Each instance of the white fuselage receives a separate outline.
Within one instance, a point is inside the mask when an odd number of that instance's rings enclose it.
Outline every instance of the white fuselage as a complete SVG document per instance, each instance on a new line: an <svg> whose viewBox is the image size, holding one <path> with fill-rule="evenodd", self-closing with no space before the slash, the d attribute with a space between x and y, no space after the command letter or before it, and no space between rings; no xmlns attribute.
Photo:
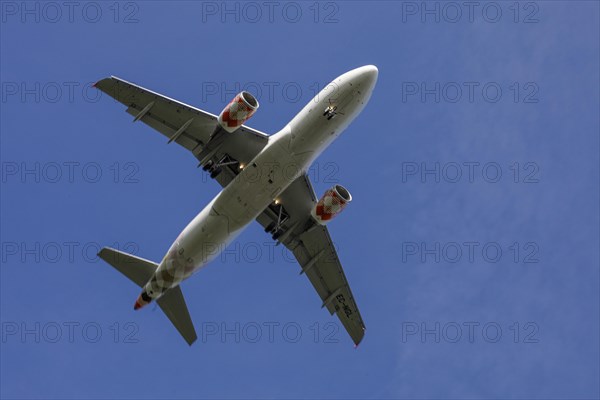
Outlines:
<svg viewBox="0 0 600 400"><path fill-rule="evenodd" d="M153 277L144 288L149 297L156 299L168 289L175 286L215 258L242 230L259 216L293 181L307 170L313 162L350 123L360 112L369 99L377 79L377 69L373 66L365 66L350 71L335 79L313 99L279 132L269 137L268 144L186 227L177 238L160 264ZM327 106L336 105L336 117L329 119L323 115Z"/></svg>

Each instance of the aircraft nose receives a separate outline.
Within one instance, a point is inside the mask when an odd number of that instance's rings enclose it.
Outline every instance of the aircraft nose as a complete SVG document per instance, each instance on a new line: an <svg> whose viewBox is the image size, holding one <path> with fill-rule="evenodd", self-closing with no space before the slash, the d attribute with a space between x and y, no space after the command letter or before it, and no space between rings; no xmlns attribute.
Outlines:
<svg viewBox="0 0 600 400"><path fill-rule="evenodd" d="M371 89L374 87L378 77L378 68L373 65L366 65L368 66L361 67L359 72L359 76L362 84L363 84Z"/></svg>

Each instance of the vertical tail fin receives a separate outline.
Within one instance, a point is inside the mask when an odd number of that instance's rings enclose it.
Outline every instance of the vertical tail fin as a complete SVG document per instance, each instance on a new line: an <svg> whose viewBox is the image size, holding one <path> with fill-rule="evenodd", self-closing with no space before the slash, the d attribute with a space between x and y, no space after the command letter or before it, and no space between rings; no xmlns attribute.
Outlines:
<svg viewBox="0 0 600 400"><path fill-rule="evenodd" d="M105 247L97 255L140 287L143 287L152 277L159 264L110 248ZM167 290L156 302L185 340L190 346L197 338L197 336L182 293L181 288L178 286Z"/></svg>

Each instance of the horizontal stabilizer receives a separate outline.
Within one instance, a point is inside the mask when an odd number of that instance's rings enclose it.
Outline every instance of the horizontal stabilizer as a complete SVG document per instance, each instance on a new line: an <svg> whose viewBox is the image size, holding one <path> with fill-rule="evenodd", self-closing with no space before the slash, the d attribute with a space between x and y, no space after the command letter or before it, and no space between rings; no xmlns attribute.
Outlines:
<svg viewBox="0 0 600 400"><path fill-rule="evenodd" d="M97 255L139 286L142 287L151 279L158 265L156 263L111 248L105 247ZM187 308L181 289L178 286L170 289L156 301L159 306L188 344L190 345L198 338Z"/></svg>
<svg viewBox="0 0 600 400"><path fill-rule="evenodd" d="M197 335L181 290L180 286L175 287L170 289L161 297L157 301L157 303L169 319L190 346L197 339Z"/></svg>
<svg viewBox="0 0 600 400"><path fill-rule="evenodd" d="M105 246L97 255L139 286L142 287L150 280L158 265L155 263Z"/></svg>

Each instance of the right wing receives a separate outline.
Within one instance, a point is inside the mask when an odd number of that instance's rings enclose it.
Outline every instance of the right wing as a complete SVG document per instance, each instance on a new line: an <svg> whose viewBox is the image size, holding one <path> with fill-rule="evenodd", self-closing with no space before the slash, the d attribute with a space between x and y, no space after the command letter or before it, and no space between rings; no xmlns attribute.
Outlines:
<svg viewBox="0 0 600 400"><path fill-rule="evenodd" d="M311 215L311 211L317 201L316 195L307 175L303 175L298 178L278 197L281 201L280 205L271 204L264 212L257 217L257 221L268 231L272 232L273 225L283 216L284 220L275 234L274 238L285 245L294 255L301 267L301 274L305 274L317 292L322 301L322 308L327 308L330 314L336 314L355 344L359 344L363 337L366 329L337 254L335 246L326 227L315 223Z"/></svg>
<svg viewBox="0 0 600 400"><path fill-rule="evenodd" d="M268 135L244 125L234 132L230 133L220 130L217 135L213 136L218 125L217 116L113 76L99 81L93 86L128 107L126 111L135 117L134 121L141 121L188 150L203 164L212 161L217 164L227 157L244 164L249 163L266 145L268 141ZM240 172L230 163L215 179L224 187Z"/></svg>

